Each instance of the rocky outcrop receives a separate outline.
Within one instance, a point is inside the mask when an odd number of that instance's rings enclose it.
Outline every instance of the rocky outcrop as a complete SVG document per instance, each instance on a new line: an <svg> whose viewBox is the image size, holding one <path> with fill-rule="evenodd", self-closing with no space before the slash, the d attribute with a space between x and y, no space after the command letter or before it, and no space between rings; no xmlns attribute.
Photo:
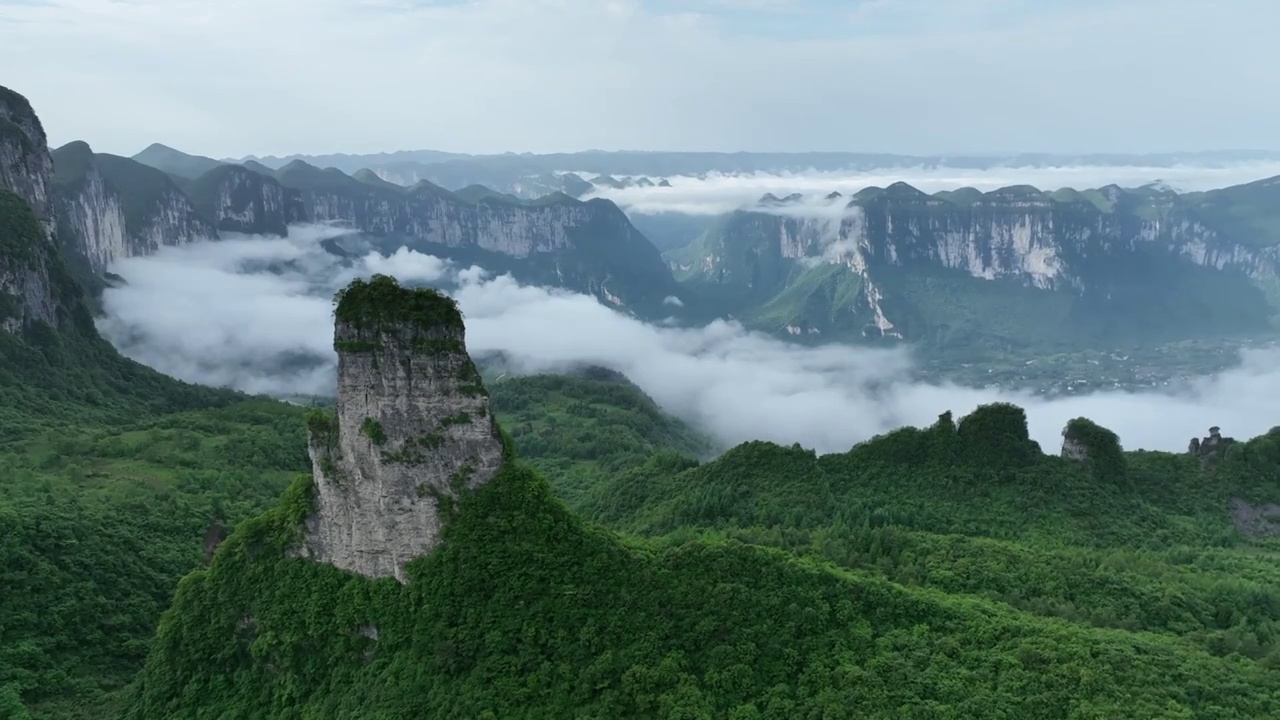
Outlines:
<svg viewBox="0 0 1280 720"><path fill-rule="evenodd" d="M42 126L26 98L4 87L0 87L0 331L18 332L40 321L56 327L65 314L59 312L62 293L58 286L64 279L53 238L54 223L49 202L49 189L53 168Z"/></svg>
<svg viewBox="0 0 1280 720"><path fill-rule="evenodd" d="M466 351L462 319L452 300L432 290L401 288L394 279L376 275L370 282L357 280L338 295L334 344L339 356L337 416L318 413L311 416L309 450L314 467L315 510L307 520L302 555L368 577L393 577L407 583L406 565L439 544L442 526L453 502L462 494L491 480L504 459L502 442L475 366Z"/></svg>
<svg viewBox="0 0 1280 720"><path fill-rule="evenodd" d="M1233 498L1231 502L1231 511L1233 523L1237 530L1246 537L1255 540L1265 540L1271 538L1280 537L1280 505L1269 503L1254 505L1241 498Z"/></svg>
<svg viewBox="0 0 1280 720"><path fill-rule="evenodd" d="M1221 436L1219 426L1210 427L1208 436L1201 438L1192 438L1189 444L1189 453L1197 457L1206 458L1219 456L1226 452L1227 447L1237 442L1234 438Z"/></svg>
<svg viewBox="0 0 1280 720"><path fill-rule="evenodd" d="M299 192L284 187L278 180L256 169L235 165L223 165L203 174L193 182L189 190L193 202L206 218L210 218L219 231L261 234L285 235L289 224L307 220Z"/></svg>
<svg viewBox="0 0 1280 720"><path fill-rule="evenodd" d="M52 221L49 206L49 184L54 170L42 124L25 97L4 87L0 87L0 186L11 191L23 199L51 233Z"/></svg>
<svg viewBox="0 0 1280 720"><path fill-rule="evenodd" d="M199 215L185 193L165 173L127 158L94 153L85 142L73 142L53 152L55 172L56 205L62 244L83 257L94 272L103 273L113 261L123 258L151 254L165 246L177 246L217 236L213 227Z"/></svg>

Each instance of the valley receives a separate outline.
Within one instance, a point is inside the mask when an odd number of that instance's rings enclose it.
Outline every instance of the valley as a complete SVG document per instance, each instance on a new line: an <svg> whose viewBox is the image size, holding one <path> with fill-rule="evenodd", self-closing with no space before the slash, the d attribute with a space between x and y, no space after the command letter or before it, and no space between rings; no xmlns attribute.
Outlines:
<svg viewBox="0 0 1280 720"><path fill-rule="evenodd" d="M516 188L524 178L593 168L615 180L645 173L653 191L679 191L678 175L752 169L750 158L679 156L578 158L386 157L440 168L400 185L353 157L215 160L155 145L133 158L97 153L80 141L50 151L41 120L23 95L0 87L0 719L472 718L1260 718L1280 716L1280 421L1274 411L1280 182L1265 180L1190 193L1159 189L920 191L901 183L837 198L776 197L700 222L668 218L673 240L660 250L616 202ZM837 156L769 159L774 172L799 163L917 163ZM1219 424L1225 439L1185 447Z"/></svg>

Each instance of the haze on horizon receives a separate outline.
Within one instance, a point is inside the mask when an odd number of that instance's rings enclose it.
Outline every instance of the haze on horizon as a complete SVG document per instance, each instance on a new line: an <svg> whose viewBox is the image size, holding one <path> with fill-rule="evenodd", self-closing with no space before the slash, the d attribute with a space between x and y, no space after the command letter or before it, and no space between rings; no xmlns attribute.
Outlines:
<svg viewBox="0 0 1280 720"><path fill-rule="evenodd" d="M418 148L470 153L571 152L592 148L667 151L846 151L914 154L1183 152L1235 148L1280 149L1274 129L1280 113L1280 96L1265 92L1280 65L1280 49L1269 35L1280 22L1280 5L1262 0L1210 4L1191 0L857 0L304 0L0 0L0 61L7 83L34 103L54 145L86 139L97 151L131 155L154 142L216 158L290 154L371 153Z"/></svg>

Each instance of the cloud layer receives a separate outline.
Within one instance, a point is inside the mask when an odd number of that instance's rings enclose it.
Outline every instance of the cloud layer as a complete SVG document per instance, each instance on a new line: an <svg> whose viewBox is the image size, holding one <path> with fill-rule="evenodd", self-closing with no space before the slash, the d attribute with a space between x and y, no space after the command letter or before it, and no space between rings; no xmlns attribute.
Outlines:
<svg viewBox="0 0 1280 720"><path fill-rule="evenodd" d="M883 187L901 180L927 193L969 187L988 191L1012 185L1027 184L1049 191L1065 187L1080 189L1094 188L1109 184L1132 188L1160 180L1181 192L1209 190L1280 175L1280 162L1250 162L1211 167L1188 165L1172 167L1086 166L1031 168L996 168L988 170L963 170L951 168L890 168L859 172L809 172L792 174L759 173L731 175L712 173L704 177L669 176L670 187L600 188L591 195L611 199L629 212L646 214L673 212L696 215L716 215L751 205L767 192L781 197L798 192L812 199L821 198L834 191L849 195L869 186ZM589 178L592 173L580 173Z"/></svg>
<svg viewBox="0 0 1280 720"><path fill-rule="evenodd" d="M388 257L373 253L347 265L320 249L319 242L331 229L294 227L288 239L238 238L163 250L156 256L123 260L113 268L129 285L106 291L101 331L127 354L162 371L188 380L236 387L253 392L330 394L334 383L331 293L355 277L383 271L407 281L441 283L450 287L466 317L469 350L507 352L525 372L548 371L584 361L624 372L667 410L708 431L726 446L751 439L801 443L822 452L841 451L861 440L902 425L927 425L947 409L963 415L982 403L1005 399L1027 407L1032 435L1049 453L1057 450L1065 421L1083 415L1117 431L1128 448L1183 450L1188 439L1215 423L1237 438L1251 437L1280 422L1272 400L1280 395L1280 353L1247 355L1241 368L1193 383L1176 394L1108 393L1049 401L1021 394L912 382L908 352L837 346L801 348L720 321L698 329L658 328L618 314L587 296L527 286L403 249Z"/></svg>

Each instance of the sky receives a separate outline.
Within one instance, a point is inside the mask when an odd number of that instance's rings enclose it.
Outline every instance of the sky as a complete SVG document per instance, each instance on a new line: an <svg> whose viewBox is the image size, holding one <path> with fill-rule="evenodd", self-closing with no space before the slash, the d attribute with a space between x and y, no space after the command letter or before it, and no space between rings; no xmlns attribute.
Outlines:
<svg viewBox="0 0 1280 720"><path fill-rule="evenodd" d="M623 372L665 409L710 434L723 448L754 439L800 444L823 453L845 451L855 443L904 425L927 426L948 409L959 418L985 402L1010 401L1026 408L1030 432L1045 452L1058 452L1062 427L1072 418L1085 416L1117 432L1126 448L1184 451L1191 436L1202 436L1210 425L1220 425L1225 433L1243 440L1266 432L1275 423L1274 398L1280 397L1280 351L1259 351L1244 356L1238 368L1169 391L1113 392L1050 400L1004 391L914 381L909 351L834 345L803 347L747 331L736 323L720 321L698 328L675 328L646 324L607 308L591 297L561 290L533 287L402 248L387 257L372 251L348 267L321 250L320 239L342 231L316 226L294 226L287 238L240 236L161 249L156 255L119 260L112 267L128 284L105 290L100 331L127 355L168 374L191 381L231 386L254 393L332 393L335 380L332 293L355 278L383 272L407 282L449 287L466 319L466 347L473 353L502 350L522 372L552 372L583 362ZM281 365L302 355L317 359L304 370Z"/></svg>
<svg viewBox="0 0 1280 720"><path fill-rule="evenodd" d="M1280 45L1274 42L1280 3L1268 0L558 0L0 0L0 81L30 98L55 145L86 139L97 151L131 155L154 141L213 157L300 153L359 153L426 148L464 152L559 152L589 149L760 151L841 150L914 154L1004 152L1145 152L1233 148L1280 149L1280 94L1269 91L1280 68Z"/></svg>

